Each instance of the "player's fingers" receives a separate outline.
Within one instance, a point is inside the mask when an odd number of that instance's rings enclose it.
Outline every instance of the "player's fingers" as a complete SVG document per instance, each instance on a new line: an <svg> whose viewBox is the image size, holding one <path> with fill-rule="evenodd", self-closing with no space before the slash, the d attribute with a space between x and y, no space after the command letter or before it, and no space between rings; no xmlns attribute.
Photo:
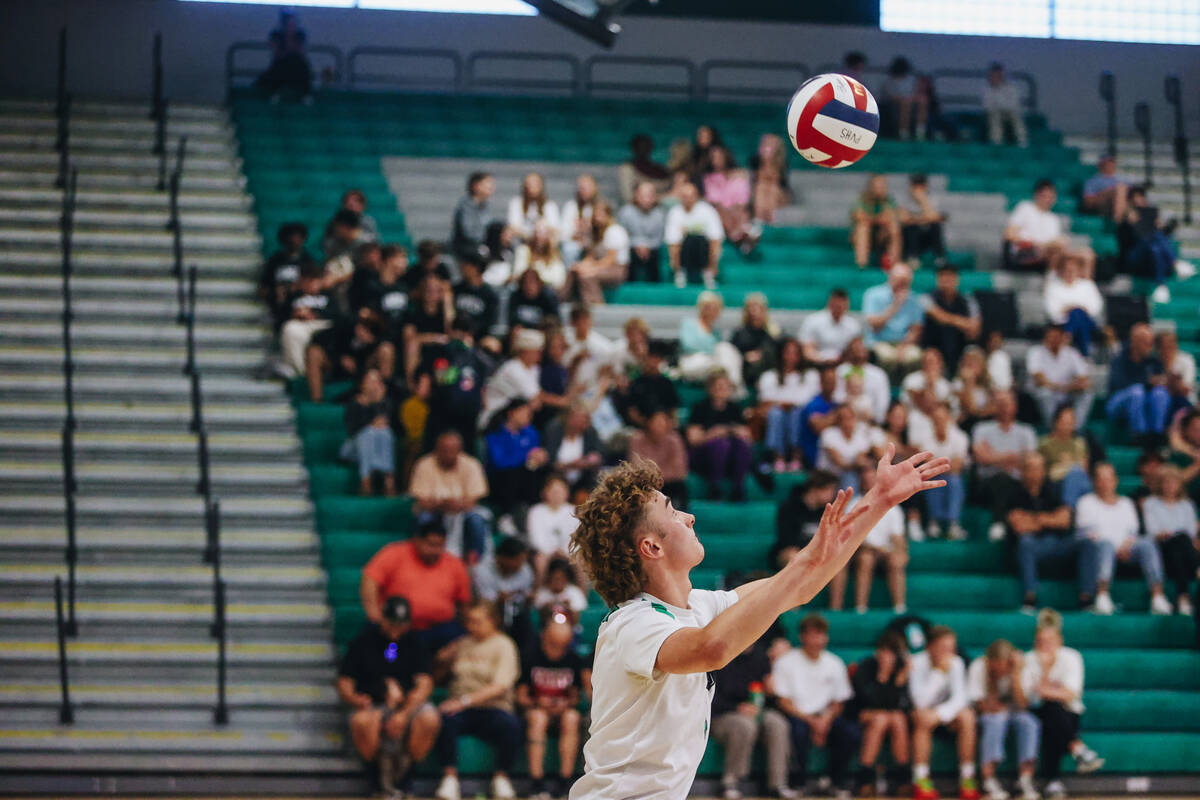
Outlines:
<svg viewBox="0 0 1200 800"><path fill-rule="evenodd" d="M907 463L915 467L918 467L933 457L934 453L927 451L922 451L909 458Z"/></svg>
<svg viewBox="0 0 1200 800"><path fill-rule="evenodd" d="M833 504L833 513L835 519L840 519L849 500L853 493L853 489L841 489L838 493Z"/></svg>
<svg viewBox="0 0 1200 800"><path fill-rule="evenodd" d="M950 460L945 457L941 457L920 467L918 471L920 475L923 479L931 478L950 470Z"/></svg>
<svg viewBox="0 0 1200 800"><path fill-rule="evenodd" d="M943 487L947 485L946 480L925 480L922 485L922 490L926 490Z"/></svg>
<svg viewBox="0 0 1200 800"><path fill-rule="evenodd" d="M891 465L895 455L895 446L894 442L889 442L884 453L883 457L879 460L878 465L881 467Z"/></svg>
<svg viewBox="0 0 1200 800"><path fill-rule="evenodd" d="M849 525L865 514L870 510L870 505L864 502L861 502L840 520L843 525Z"/></svg>
<svg viewBox="0 0 1200 800"><path fill-rule="evenodd" d="M820 527L824 527L834 518L831 513L832 505L831 503L826 503L819 524Z"/></svg>

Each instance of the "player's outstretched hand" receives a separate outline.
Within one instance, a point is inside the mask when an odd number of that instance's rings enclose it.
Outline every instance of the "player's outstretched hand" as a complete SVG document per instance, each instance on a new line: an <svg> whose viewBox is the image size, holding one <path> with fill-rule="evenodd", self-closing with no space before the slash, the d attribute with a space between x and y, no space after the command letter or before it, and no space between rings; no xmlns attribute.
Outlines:
<svg viewBox="0 0 1200 800"><path fill-rule="evenodd" d="M871 506L866 501L858 503L849 513L845 513L846 506L854 495L853 489L843 489L838 492L833 502L827 503L819 524L818 529L809 546L819 563L824 563L836 557L852 538L854 533L853 528L856 521L870 510Z"/></svg>
<svg viewBox="0 0 1200 800"><path fill-rule="evenodd" d="M945 486L946 481L934 479L950 469L950 460L944 457L934 458L931 452L920 452L906 460L896 464L891 463L895 456L895 445L889 443L884 455L877 464L876 481L875 487L881 502L886 503L889 508L903 502L918 492Z"/></svg>

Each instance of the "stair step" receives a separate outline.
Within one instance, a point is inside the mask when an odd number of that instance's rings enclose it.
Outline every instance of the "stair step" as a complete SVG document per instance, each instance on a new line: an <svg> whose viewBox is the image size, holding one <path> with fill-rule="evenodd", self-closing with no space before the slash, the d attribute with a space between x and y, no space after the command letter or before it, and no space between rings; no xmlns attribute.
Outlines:
<svg viewBox="0 0 1200 800"><path fill-rule="evenodd" d="M113 639L107 640L70 641L67 648L69 661L81 663L126 663L130 661L161 664L197 664L207 667L215 664L217 644L214 640L190 643ZM257 642L231 642L226 649L230 665L249 664L332 664L334 653L331 643ZM54 638L0 639L0 664L58 662L57 642Z"/></svg>
<svg viewBox="0 0 1200 800"><path fill-rule="evenodd" d="M172 246L172 235L166 231L121 230L80 225L74 232L73 243L85 248L126 248L144 250L169 250ZM204 252L256 252L260 245L260 238L250 230L239 232L201 232L184 229L183 236L185 258L194 259ZM41 230L12 224L0 218L0 235L6 248L36 246L58 246L62 240L58 225Z"/></svg>
<svg viewBox="0 0 1200 800"><path fill-rule="evenodd" d="M154 625L187 622L211 623L214 611L212 603L170 603L81 601L76 604L77 621L82 625L99 622L124 622L135 626L141 622ZM313 605L294 603L231 603L226 606L228 620L233 624L245 625L251 623L326 623L330 621L330 612L326 604ZM53 601L20 600L16 601L0 601L0 624L16 621L54 622L55 608Z"/></svg>
<svg viewBox="0 0 1200 800"><path fill-rule="evenodd" d="M85 231L95 228L140 228L156 233L167 230L169 211L165 208L116 211L95 210L84 207L76 210L74 221L77 231ZM227 212L185 209L180 212L181 225L186 238L199 231L228 229L233 232L244 233L257 230L257 223L253 216L243 211ZM0 219L6 225L18 224L31 229L46 229L59 230L61 225L61 208L50 207L40 208L0 201Z"/></svg>
<svg viewBox="0 0 1200 800"><path fill-rule="evenodd" d="M73 350L73 361L77 372L85 372L91 369L110 370L115 367L131 370L149 370L156 371L181 369L185 359L185 352L181 344L168 347L133 349L78 347ZM60 346L2 346L0 350L0 369L49 372L62 370L63 350ZM206 347L197 349L195 358L203 373L208 374L218 372L249 374L261 367L265 356L256 349L222 350Z"/></svg>
<svg viewBox="0 0 1200 800"><path fill-rule="evenodd" d="M75 319L83 323L109 319L123 323L131 319L174 321L179 310L177 300L165 298L123 300L119 303L87 299L73 300L72 309ZM267 315L261 303L250 300L223 299L219 300L198 298L196 306L196 320L199 327L210 321L260 323ZM41 298L35 299L2 298L0 302L0 317L8 319L35 319L45 321L63 313L62 299Z"/></svg>
<svg viewBox="0 0 1200 800"><path fill-rule="evenodd" d="M140 170L157 175L160 158L149 152L134 154L78 153L72 152L70 156L71 165L82 173L97 170ZM60 154L53 152L36 152L0 146L0 159L9 170L22 169L34 170L52 168L57 170ZM184 167L185 174L207 174L221 177L238 175L229 158L187 154ZM171 168L172 149L168 155L168 168Z"/></svg>
<svg viewBox="0 0 1200 800"><path fill-rule="evenodd" d="M121 251L102 250L80 247L75 243L72 249L72 271L77 276L93 275L110 278L125 275L136 275L154 278L172 277L173 258L170 254L156 254L129 250ZM50 248L0 248L0 267L6 273L39 274L61 277L62 255L57 246ZM206 280L208 276L233 274L246 279L256 280L260 263L255 251L240 253L209 254L196 263L199 280Z"/></svg>
<svg viewBox="0 0 1200 800"><path fill-rule="evenodd" d="M205 566L183 567L166 572L149 573L134 566L82 565L77 568L77 581L80 586L99 585L129 585L182 587L211 586L213 580L211 567ZM324 586L325 574L317 567L238 566L223 567L222 578L231 586ZM29 564L0 561L0 580L7 584L46 585L64 570L62 564Z"/></svg>
<svg viewBox="0 0 1200 800"><path fill-rule="evenodd" d="M204 704L196 704L190 707L157 707L143 706L137 709L128 709L85 707L76 709L74 727L78 729L131 727L146 730L212 729L213 725L213 707L215 700L215 686L210 689L211 702ZM258 731L299 730L336 732L345 724L345 714L336 703L322 706L279 708L241 708L230 722L232 729L252 734ZM46 727L59 725L57 707L0 704L0 716L8 726Z"/></svg>
<svg viewBox="0 0 1200 800"><path fill-rule="evenodd" d="M191 434L156 434L77 432L74 437L74 451L78 463L85 464L93 462L112 463L111 459L136 456L139 464L159 457L180 455L195 459L197 447L196 436ZM246 433L237 435L213 434L208 437L209 452L215 463L223 459L235 459L240 463L257 458L269 458L276 464L301 457L300 444L294 434ZM0 451L11 455L22 454L31 457L39 455L58 455L61 451L61 437L58 433L42 432L16 432L6 435L0 443Z"/></svg>
<svg viewBox="0 0 1200 800"><path fill-rule="evenodd" d="M114 189L133 189L152 190L158 186L157 167L133 173L117 169L92 167L86 170L80 169L77 186L81 190ZM0 172L0 187L14 188L55 187L58 177L57 163L52 167L27 167L23 169L14 169L7 162ZM228 191L239 192L244 190L245 179L234 171L201 173L190 171L185 173L181 180L181 191Z"/></svg>
<svg viewBox="0 0 1200 800"><path fill-rule="evenodd" d="M332 746L332 753L304 753L300 754L229 752L211 754L147 752L83 752L78 749L59 752L20 752L6 753L0 748L0 770L15 773L44 772L54 774L53 786L60 786L63 777L78 774L84 790L95 785L92 773L111 776L113 772L170 775L169 787L178 787L178 775L220 775L262 776L264 782L254 790L278 791L285 780L299 781L295 794L317 789L345 796L365 796L367 789L363 779L361 762L356 758L341 753L345 745Z"/></svg>
<svg viewBox="0 0 1200 800"><path fill-rule="evenodd" d="M86 430L145 430L153 428L167 428L174 432L187 429L192 417L190 402L75 402L75 413L81 427ZM205 427L211 432L228 432L238 430L275 430L292 429L294 411L282 401L261 406L206 401L203 410ZM65 419L65 407L62 402L34 405L18 402L0 402L0 430L60 427Z"/></svg>
<svg viewBox="0 0 1200 800"><path fill-rule="evenodd" d="M156 682L142 683L117 682L98 684L83 684L73 681L70 687L71 700L77 709L113 707L119 709L200 707L211 708L215 700L215 686L211 683ZM232 684L226 686L226 698L231 709L264 707L281 708L327 706L339 701L329 681L324 683ZM0 683L0 704L11 706L19 704L57 705L60 701L60 684L55 681L28 681L20 683Z"/></svg>
<svg viewBox="0 0 1200 800"><path fill-rule="evenodd" d="M86 276L73 276L70 282L73 300L83 300L92 295L118 296L129 299L151 295L158 295L176 299L177 281L172 277L130 279L126 278L106 278ZM63 284L61 276L26 276L0 275L0 287L8 297L27 296L61 298ZM251 300L254 296L254 283L247 279L233 279L202 276L198 269L197 274L197 302L205 298ZM134 322L126 328L133 330L141 327Z"/></svg>
<svg viewBox="0 0 1200 800"><path fill-rule="evenodd" d="M75 467L78 492L83 495L100 492L155 494L187 492L199 482L199 469L196 463L143 463L124 461L93 461L77 458ZM239 462L218 462L210 464L210 480L213 492L223 497L271 492L289 493L303 490L307 480L307 472L298 462L292 465L249 465L244 459ZM11 490L22 489L31 493L53 493L62 490L63 468L60 458L52 457L35 460L20 460L10 457L0 460L0 480Z"/></svg>
<svg viewBox="0 0 1200 800"><path fill-rule="evenodd" d="M88 345L102 345L108 348L163 346L171 348L173 353L186 344L186 332L182 326L172 323L119 325L114 324L90 323L72 325L72 342L77 347ZM197 349L237 347L253 351L260 359L272 340L266 330L258 326L246 324L225 326L207 325L198 326L194 333ZM42 347L59 345L62 341L62 326L58 323L0 323L0 337L13 344Z"/></svg>
<svg viewBox="0 0 1200 800"><path fill-rule="evenodd" d="M86 119L90 118L105 119L112 118L138 120L149 120L150 102L124 101L76 97L71 100L72 119ZM4 117L25 118L45 117L53 119L57 101L51 99L4 98L0 102L0 112ZM224 107L171 102L167 109L167 121L228 122L228 114Z"/></svg>
<svg viewBox="0 0 1200 800"><path fill-rule="evenodd" d="M74 376L73 391L76 402L87 404L91 401L133 400L141 403L167 400L190 403L190 380L180 372L176 374L156 375L122 374L118 375L84 374ZM213 404L230 401L260 400L268 406L275 404L284 408L284 393L278 383L226 378L205 375L202 380L202 393L206 410ZM0 397L10 400L29 398L44 401L62 400L63 379L61 374L35 374L8 372L0 372Z"/></svg>
<svg viewBox="0 0 1200 800"><path fill-rule="evenodd" d="M6 723L0 730L0 748L13 752L58 752L75 754L81 751L133 753L140 752L192 754L205 753L337 753L343 746L342 735L332 730L323 731L284 729L271 731L218 729L208 730L89 728L79 725L68 727L12 727Z"/></svg>
<svg viewBox="0 0 1200 800"><path fill-rule="evenodd" d="M131 131L121 134L116 131L84 125L70 126L69 147L72 156L78 153L100 154L142 155L153 150L156 138L152 130L143 133ZM0 150L57 151L57 125L51 126L34 125L22 127L8 125L0 117ZM231 158L236 157L236 145L226 130L189 131L185 157L200 156ZM172 160L177 152L179 136L185 132L179 129L174 136L168 136L168 155Z"/></svg>
<svg viewBox="0 0 1200 800"><path fill-rule="evenodd" d="M110 191L80 191L76 193L77 214L87 210L141 209L159 211L167 208L168 198L166 192L132 190ZM177 200L181 212L203 211L248 212L252 205L251 199L242 192L193 192L181 192ZM0 204L39 208L51 208L61 212L62 193L59 189L8 188L0 190Z"/></svg>
<svg viewBox="0 0 1200 800"><path fill-rule="evenodd" d="M76 502L78 524L85 526L161 526L193 529L202 523L204 512L203 500L197 496L137 497L121 497L80 495ZM261 527L290 530L307 530L312 518L312 506L306 497L297 493L287 496L221 498L222 527ZM62 524L64 517L64 502L61 496L31 496L26 493L17 495L7 493L0 495L0 516L11 526Z"/></svg>

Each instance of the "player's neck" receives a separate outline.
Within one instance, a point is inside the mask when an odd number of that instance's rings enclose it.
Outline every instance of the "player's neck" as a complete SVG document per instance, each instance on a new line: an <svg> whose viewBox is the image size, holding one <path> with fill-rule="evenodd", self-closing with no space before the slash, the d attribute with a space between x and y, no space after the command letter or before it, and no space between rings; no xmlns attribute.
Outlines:
<svg viewBox="0 0 1200 800"><path fill-rule="evenodd" d="M645 592L673 606L681 608L688 608L688 597L692 588L688 572L673 574L656 571L649 571L644 589Z"/></svg>

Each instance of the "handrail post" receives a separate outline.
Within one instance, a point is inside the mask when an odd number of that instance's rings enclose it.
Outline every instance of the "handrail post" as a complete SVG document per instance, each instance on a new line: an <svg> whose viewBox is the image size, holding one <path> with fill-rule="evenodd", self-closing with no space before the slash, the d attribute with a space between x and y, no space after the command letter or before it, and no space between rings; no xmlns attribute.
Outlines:
<svg viewBox="0 0 1200 800"><path fill-rule="evenodd" d="M63 309L62 314L65 426L73 431L77 424L74 411L73 386L73 375L74 371L71 324L73 319L71 284L70 279L73 271L72 258L73 231L78 177L77 170L73 170L63 189L63 208L60 222L61 232Z"/></svg>
<svg viewBox="0 0 1200 800"><path fill-rule="evenodd" d="M75 610L76 568L78 558L77 537L77 514L75 498L77 487L74 458L74 434L70 427L64 426L61 437L64 474L63 484L64 490L64 508L66 535L66 543L64 555L68 573L67 593L68 597L68 611L67 620L64 627L65 635L72 637L77 636L77 622Z"/></svg>
<svg viewBox="0 0 1200 800"><path fill-rule="evenodd" d="M1103 71L1100 76L1099 93L1106 106L1107 140L1107 153L1111 156L1116 156L1117 127L1116 120L1115 77L1111 71Z"/></svg>
<svg viewBox="0 0 1200 800"><path fill-rule="evenodd" d="M197 369L190 374L191 382L191 394L192 416L190 427L192 433L199 434L203 429L203 419L201 411L201 402L202 404L200 373Z"/></svg>
<svg viewBox="0 0 1200 800"><path fill-rule="evenodd" d="M1191 184L1190 180L1189 147L1185 132L1180 79L1177 75L1170 75L1165 79L1164 88L1167 101L1174 106L1175 115L1175 133L1173 141L1174 158L1182 173L1184 200L1184 219L1187 224L1192 223Z"/></svg>
<svg viewBox="0 0 1200 800"><path fill-rule="evenodd" d="M204 429L197 434L198 444L198 459L199 479L197 485L197 492L207 500L211 495L210 472L210 459L207 433Z"/></svg>
<svg viewBox="0 0 1200 800"><path fill-rule="evenodd" d="M195 346L195 328L197 283L198 271L196 265L191 265L188 270L188 277L187 310L185 315L186 327L185 331L186 361L184 368L184 374L192 374L196 369Z"/></svg>
<svg viewBox="0 0 1200 800"><path fill-rule="evenodd" d="M218 580L215 585L215 610L218 621L217 648L217 699L213 718L216 725L226 725L229 721L229 716L226 696L227 668L226 603L226 586L224 581Z"/></svg>
<svg viewBox="0 0 1200 800"><path fill-rule="evenodd" d="M59 724L74 724L73 706L70 699L68 669L66 653L66 633L63 614L62 578L56 575L54 583L56 619L56 627L61 697L59 713Z"/></svg>
<svg viewBox="0 0 1200 800"><path fill-rule="evenodd" d="M220 499L207 503L206 522L212 555L212 559L214 599L214 617L210 632L212 638L223 638L225 631L225 609L216 602L223 584L221 576L220 513Z"/></svg>
<svg viewBox="0 0 1200 800"><path fill-rule="evenodd" d="M64 25L60 29L58 37L58 49L56 99L56 115L61 116L64 110L64 104L66 93L66 63L67 29Z"/></svg>
<svg viewBox="0 0 1200 800"><path fill-rule="evenodd" d="M1143 139L1144 161L1144 185L1149 188L1153 183L1151 111L1149 104L1143 101L1136 104L1134 108L1134 118L1135 126Z"/></svg>

